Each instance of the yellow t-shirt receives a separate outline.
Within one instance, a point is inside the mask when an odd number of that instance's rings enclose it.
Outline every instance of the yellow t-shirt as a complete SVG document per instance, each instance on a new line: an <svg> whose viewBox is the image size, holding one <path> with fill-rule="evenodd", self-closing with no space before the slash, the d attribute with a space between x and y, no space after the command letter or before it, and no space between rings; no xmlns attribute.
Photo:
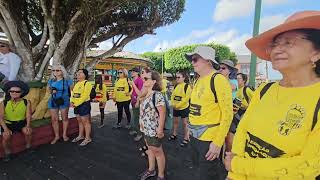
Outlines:
<svg viewBox="0 0 320 180"><path fill-rule="evenodd" d="M97 85L95 91L96 89L96 95L95 99L100 102L105 103L107 100L107 95L106 97L107 92L107 88L105 84L102 84L102 90L100 90L100 85Z"/></svg>
<svg viewBox="0 0 320 180"><path fill-rule="evenodd" d="M77 82L74 87L71 94L70 102L74 104L76 107L80 105L85 102L89 101L90 99L90 95L92 88L93 87L91 83L85 80L86 81ZM85 83L86 82L88 83Z"/></svg>
<svg viewBox="0 0 320 180"><path fill-rule="evenodd" d="M217 145L222 146L223 144L233 118L232 90L229 81L222 75L218 73L214 79L215 88L218 100L218 103L215 102L215 98L210 86L211 77L215 73L213 72L208 75L204 77L199 78L194 86L191 94L191 98L189 120L192 125L203 125L220 124L219 126L211 127L198 139L204 141L213 141Z"/></svg>
<svg viewBox="0 0 320 180"><path fill-rule="evenodd" d="M115 84L115 91L114 89L115 97L115 101L118 102L123 102L131 100L131 95L129 91L129 86L126 78L122 78L118 80Z"/></svg>
<svg viewBox="0 0 320 180"><path fill-rule="evenodd" d="M244 95L244 87L243 87L239 89L238 90L236 94L236 96L240 101L241 99L241 108L243 109L247 109L249 103L248 103ZM250 101L252 98L254 92L248 87L247 86L245 90L249 100L250 103Z"/></svg>
<svg viewBox="0 0 320 180"><path fill-rule="evenodd" d="M178 110L183 110L189 107L189 102L192 90L190 85L187 85L187 89L185 93L185 87L186 83L181 83L177 85L173 91L171 97L171 101L173 108L173 109Z"/></svg>
<svg viewBox="0 0 320 180"><path fill-rule="evenodd" d="M232 152L236 154L231 163L232 171L229 175L230 179L265 180L271 179L290 180L301 179L314 180L316 176L320 174L320 123L319 121L311 132L311 129L316 105L320 96L320 83L304 87L292 88L281 87L278 83L274 83L260 100L260 92L263 86L257 89L244 116L241 120L234 138ZM318 119L320 114L318 112Z"/></svg>

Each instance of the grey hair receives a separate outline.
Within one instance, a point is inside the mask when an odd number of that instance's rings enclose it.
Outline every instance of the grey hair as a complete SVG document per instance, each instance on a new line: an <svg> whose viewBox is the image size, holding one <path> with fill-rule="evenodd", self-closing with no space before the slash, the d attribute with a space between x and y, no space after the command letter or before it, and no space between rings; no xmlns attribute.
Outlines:
<svg viewBox="0 0 320 180"><path fill-rule="evenodd" d="M54 65L52 66L52 70L55 69L60 69L62 71L63 77L63 78L67 80L70 79L68 74L64 66L62 65ZM51 73L51 79L56 79L56 78L53 73L53 70Z"/></svg>
<svg viewBox="0 0 320 180"><path fill-rule="evenodd" d="M124 68L120 68L119 70L122 70L123 73L126 78L128 78L129 74L128 75L128 70Z"/></svg>

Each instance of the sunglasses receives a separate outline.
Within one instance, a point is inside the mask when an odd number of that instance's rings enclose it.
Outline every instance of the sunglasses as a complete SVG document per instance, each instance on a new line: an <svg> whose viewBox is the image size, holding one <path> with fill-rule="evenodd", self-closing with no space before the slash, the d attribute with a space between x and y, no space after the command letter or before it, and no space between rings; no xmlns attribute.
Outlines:
<svg viewBox="0 0 320 180"><path fill-rule="evenodd" d="M228 68L224 67L219 68L222 70L226 70Z"/></svg>
<svg viewBox="0 0 320 180"><path fill-rule="evenodd" d="M150 79L151 79L153 78L144 77L145 82L146 81Z"/></svg>
<svg viewBox="0 0 320 180"><path fill-rule="evenodd" d="M175 78L178 79L183 78L178 76Z"/></svg>
<svg viewBox="0 0 320 180"><path fill-rule="evenodd" d="M51 70L54 72L60 72L62 70Z"/></svg>
<svg viewBox="0 0 320 180"><path fill-rule="evenodd" d="M197 63L199 58L197 57L192 57L191 61L194 63Z"/></svg>
<svg viewBox="0 0 320 180"><path fill-rule="evenodd" d="M122 74L124 72L118 72L118 74Z"/></svg>
<svg viewBox="0 0 320 180"><path fill-rule="evenodd" d="M21 93L21 91L10 90L9 92L12 93Z"/></svg>
<svg viewBox="0 0 320 180"><path fill-rule="evenodd" d="M5 45L0 45L0 47L8 47Z"/></svg>

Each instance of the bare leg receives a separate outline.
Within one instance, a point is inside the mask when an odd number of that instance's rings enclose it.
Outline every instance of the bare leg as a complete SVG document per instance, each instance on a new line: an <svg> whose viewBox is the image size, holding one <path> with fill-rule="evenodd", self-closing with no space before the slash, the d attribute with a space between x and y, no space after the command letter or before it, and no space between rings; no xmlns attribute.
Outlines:
<svg viewBox="0 0 320 180"><path fill-rule="evenodd" d="M58 116L59 110L57 109L50 109L51 119L51 121L55 137L54 138L51 142L51 144L55 144L59 139L60 138L59 135L59 121L58 123L59 118Z"/></svg>
<svg viewBox="0 0 320 180"><path fill-rule="evenodd" d="M153 147L151 146L150 148L153 153L155 156L157 162L158 170L158 176L160 177L164 177L165 173L165 157L164 152L162 148L162 146L158 147Z"/></svg>
<svg viewBox="0 0 320 180"><path fill-rule="evenodd" d="M63 126L63 139L64 141L68 141L69 139L69 137L67 135L68 123L69 125L68 112L69 108L64 108L66 109L61 109L61 113Z"/></svg>

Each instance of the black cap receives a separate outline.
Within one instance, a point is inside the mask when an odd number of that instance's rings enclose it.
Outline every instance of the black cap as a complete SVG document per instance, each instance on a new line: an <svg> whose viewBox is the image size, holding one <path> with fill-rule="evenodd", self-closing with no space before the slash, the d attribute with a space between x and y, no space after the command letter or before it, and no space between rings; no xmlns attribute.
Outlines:
<svg viewBox="0 0 320 180"><path fill-rule="evenodd" d="M137 67L135 67L129 71L133 71L139 73L140 71L141 70Z"/></svg>

